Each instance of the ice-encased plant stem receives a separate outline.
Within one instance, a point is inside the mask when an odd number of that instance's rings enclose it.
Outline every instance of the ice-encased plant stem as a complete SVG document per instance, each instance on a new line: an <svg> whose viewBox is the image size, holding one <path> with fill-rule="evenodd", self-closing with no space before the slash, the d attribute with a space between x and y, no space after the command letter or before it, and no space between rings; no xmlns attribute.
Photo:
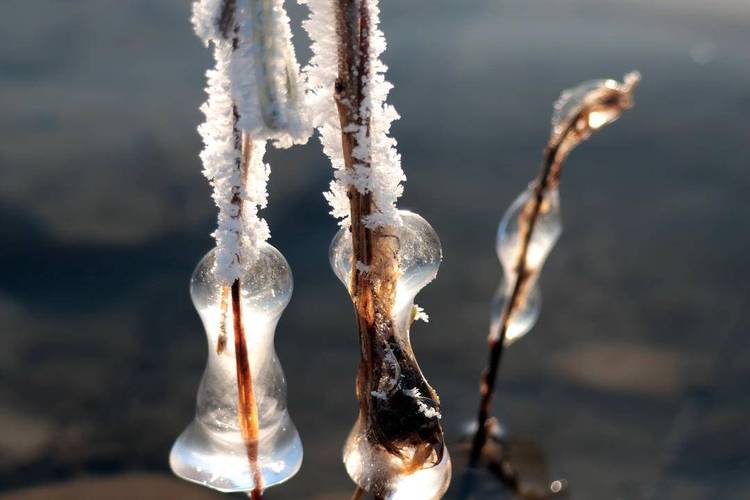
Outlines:
<svg viewBox="0 0 750 500"><path fill-rule="evenodd" d="M376 0L299 0L310 7L311 16L304 24L313 41L313 58L307 71L310 108L325 150L336 172L328 196L333 215L342 219L342 227L331 245L331 263L350 293L355 311L360 347L360 363L357 378L357 395L361 411L344 448L344 464L357 486L379 498L439 498L447 488L450 477L450 459L444 445L438 396L422 375L409 343L409 330L416 308L412 301L418 290L435 276L441 253L438 238L427 222L416 214L398 211L395 204L402 191L403 174L394 139L388 135L391 122L399 116L385 101L391 86L384 79L385 66L379 59L386 42L378 27L379 9Z"/></svg>
<svg viewBox="0 0 750 500"><path fill-rule="evenodd" d="M219 209L216 248L201 261L191 281L191 295L203 321L210 342L208 364L199 389L196 418L174 444L169 461L177 476L223 491L248 491L253 498L261 498L263 488L286 480L298 470L302 456L301 442L286 410L285 381L273 348L274 327L291 294L291 275L283 256L268 243L269 228L257 212L267 204L266 186L270 168L262 162L268 139L281 148L307 141L309 131L298 84L299 70L291 43L291 33L282 0L200 0L193 3L193 21L197 34L214 49L215 68L207 72L207 100L202 108L207 120L198 128L206 146L201 154L205 174L214 188L213 198ZM234 341L227 342L230 330Z"/></svg>
<svg viewBox="0 0 750 500"><path fill-rule="evenodd" d="M539 314L540 302L537 281L543 265L561 232L558 186L564 162L571 150L595 131L612 122L633 105L632 94L641 77L636 71L626 75L622 83L610 79L589 81L563 92L554 107L551 135L544 152L541 171L529 187L514 202L502 218L497 237L497 252L503 268L504 276L493 305L489 338L489 361L487 369L482 373L480 385L481 398L476 429L471 449L471 462L476 463L479 459L489 431L488 424L491 403L501 359L505 347L527 333L533 326Z"/></svg>

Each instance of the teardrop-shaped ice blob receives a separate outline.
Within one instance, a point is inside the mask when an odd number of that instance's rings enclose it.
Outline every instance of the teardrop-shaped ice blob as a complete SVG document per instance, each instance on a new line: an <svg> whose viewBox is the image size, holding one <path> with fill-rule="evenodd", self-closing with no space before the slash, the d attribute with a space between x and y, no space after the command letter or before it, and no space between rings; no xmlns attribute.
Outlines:
<svg viewBox="0 0 750 500"><path fill-rule="evenodd" d="M535 324L539 315L541 304L541 295L537 286L538 277L547 258L562 232L560 210L559 191L555 188L547 191L540 208L540 213L533 228L526 255L525 263L519 263L529 271L529 276L521 293L520 301L510 319L508 329L505 335L505 344L509 345L526 334ZM519 259L523 244L523 236L528 229L527 217L525 212L529 211L533 202L534 188L530 187L516 199L503 216L498 229L496 250L503 268L503 279L493 301L491 323L491 334L495 339L500 333L502 311L513 290L518 277Z"/></svg>
<svg viewBox="0 0 750 500"><path fill-rule="evenodd" d="M564 90L560 95L554 106L551 122L553 133L561 133L560 128L563 124L571 119L580 110L584 103L585 98L593 91L607 85L610 82L616 84L614 80L597 79L584 82L572 88Z"/></svg>
<svg viewBox="0 0 750 500"><path fill-rule="evenodd" d="M256 486L246 444L241 432L238 411L238 395L232 310L228 311L225 327L228 339L222 352L216 352L222 333L222 284L214 275L215 248L201 260L191 278L191 296L205 328L208 339L208 363L198 391L196 417L174 444L170 456L171 469L180 477L225 492L251 492ZM257 260L240 276L242 315L259 424L257 462L265 488L287 480L299 470L303 453L299 435L287 412L285 379L273 345L276 324L290 299L293 285L290 269L282 254L270 244L262 243Z"/></svg>
<svg viewBox="0 0 750 500"><path fill-rule="evenodd" d="M344 447L344 461L347 472L355 483L373 495L391 500L435 500L442 497L449 485L451 473L451 461L443 440L439 399L422 374L411 348L409 332L413 319L414 298L418 292L436 276L442 255L439 238L428 222L417 214L401 210L402 226L389 229L388 238L395 242L398 276L393 306L388 318L380 318L368 340L371 349L379 350L378 365L369 367L373 372L371 388L365 393L358 394L358 398L368 398L366 415L362 409ZM343 227L333 239L330 250L331 266L348 290L351 284L352 262L351 233ZM360 272L368 272L359 264Z"/></svg>

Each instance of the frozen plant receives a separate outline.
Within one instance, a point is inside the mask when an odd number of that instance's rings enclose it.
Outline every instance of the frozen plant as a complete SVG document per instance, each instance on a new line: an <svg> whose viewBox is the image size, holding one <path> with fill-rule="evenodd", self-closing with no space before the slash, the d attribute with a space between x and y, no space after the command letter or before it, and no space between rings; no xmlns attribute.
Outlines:
<svg viewBox="0 0 750 500"><path fill-rule="evenodd" d="M533 327L539 315L541 299L537 283L543 265L561 233L559 182L564 162L571 150L597 130L619 118L622 113L633 105L632 92L641 78L638 72L626 74L622 83L610 79L589 81L563 92L554 106L550 138L545 150L541 171L535 180L512 204L501 220L497 237L497 251L503 270L503 280L493 303L489 339L490 352L488 368L482 373L480 386L481 398L477 427L474 437L471 454L472 463L478 462L489 431L490 406L500 363L504 348L523 336Z"/></svg>
<svg viewBox="0 0 750 500"><path fill-rule="evenodd" d="M202 108L207 120L198 128L206 147L201 154L205 175L213 187L213 198L219 210L217 230L213 233L217 246L199 263L191 281L191 296L204 324L209 341L208 364L199 388L196 418L176 441L169 460L175 474L221 491L247 492L254 498L261 498L263 489L288 479L299 469L302 457L301 441L286 409L285 380L273 347L274 329L292 291L291 271L281 253L265 241L269 238L269 227L257 212L267 204L267 181L271 168L262 161L268 140L281 148L306 141L311 131L303 106L304 98L299 87L299 71L291 41L291 32L282 0L201 0L194 2L192 19L196 32L206 45L212 45L216 66L207 72L207 100Z"/></svg>
<svg viewBox="0 0 750 500"><path fill-rule="evenodd" d="M417 292L435 277L441 258L440 242L431 226L418 215L396 209L396 201L402 192L404 177L394 139L389 134L391 122L399 116L385 101L391 86L384 78L385 66L379 58L387 45L379 26L378 0L299 0L309 6L312 15L304 24L313 41L313 57L306 71L310 111L325 150L336 172L327 197L342 226L331 246L331 265L350 293L355 309L360 346L360 363L357 378L357 391L360 413L344 448L344 462L348 473L358 487L358 496L365 490L379 499L441 498L450 481L450 459L444 444L439 399L420 371L410 345L409 329L414 319L422 316L412 302Z"/></svg>

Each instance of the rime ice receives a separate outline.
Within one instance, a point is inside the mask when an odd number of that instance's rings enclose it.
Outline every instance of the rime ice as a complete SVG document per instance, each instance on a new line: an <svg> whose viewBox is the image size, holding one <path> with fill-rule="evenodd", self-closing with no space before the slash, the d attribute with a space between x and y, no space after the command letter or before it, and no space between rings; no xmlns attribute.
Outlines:
<svg viewBox="0 0 750 500"><path fill-rule="evenodd" d="M396 140L389 135L392 121L400 117L395 109L385 102L392 85L385 80L384 72L388 69L379 58L386 47L386 41L379 27L379 8L375 0L367 2L370 22L369 50L370 72L364 88L364 100L359 111L363 117L369 117L370 131L353 126L352 132L357 135L357 146L354 152L355 159L370 164L369 168L362 164L356 164L352 172L345 169L341 139L341 127L334 97L333 90L338 71L338 39L336 31L335 2L331 0L297 0L309 6L311 15L304 25L312 40L313 57L306 69L309 107L313 122L319 131L321 143L335 170L334 180L325 196L332 208L331 212L344 226L348 225L350 205L346 193L349 185L354 185L360 193L372 193L375 209L366 221L368 227L398 226L401 222L395 203L403 191L402 182L406 179L401 166L401 158L396 149Z"/></svg>
<svg viewBox="0 0 750 500"><path fill-rule="evenodd" d="M216 265L219 278L230 284L239 276L241 262L250 262L257 256L256 248L270 236L267 224L258 214L258 210L265 207L267 202L266 187L270 169L263 161L266 140L272 140L276 146L284 147L307 141L310 131L299 84L299 70L292 45L288 19L281 0L237 0L228 26L222 26L222 0L201 0L194 3L192 20L196 32L206 45L213 45L215 67L207 72L207 101L201 108L206 118L199 131L205 145L201 157L205 175L214 188L213 198L219 210L218 227L214 235L217 245ZM250 136L252 153L246 181L242 179L239 167L241 152L238 137L241 132ZM243 207L241 217L234 199L241 199Z"/></svg>

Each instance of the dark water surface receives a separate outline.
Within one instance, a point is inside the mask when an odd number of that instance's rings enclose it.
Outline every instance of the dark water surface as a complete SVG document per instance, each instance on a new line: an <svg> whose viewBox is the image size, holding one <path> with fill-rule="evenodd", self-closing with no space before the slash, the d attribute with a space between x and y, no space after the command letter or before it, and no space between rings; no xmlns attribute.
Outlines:
<svg viewBox="0 0 750 500"><path fill-rule="evenodd" d="M402 205L428 218L441 236L445 258L438 278L417 297L432 319L413 331L414 348L426 375L442 396L444 424L456 456L461 427L476 411L478 373L485 360L488 303L500 276L492 244L499 217L536 171L553 102L561 89L590 78L617 77L636 67L645 75L634 110L573 154L562 187L565 232L543 273L544 308L538 327L508 351L495 406L524 456L532 456L529 475L547 480L566 478L574 499L750 499L748 284L750 157L750 7L745 0L625 1L570 0L557 2L412 0L382 2L393 102L404 117L394 126L408 179ZM75 2L6 0L0 6L0 415L0 492L83 477L149 471L166 475L169 445L190 419L206 349L202 330L188 298L187 283L193 267L209 247L215 212L199 166L198 109L210 56L190 30L188 0L80 0ZM340 449L357 411L353 391L358 350L348 297L327 265L327 246L337 228L321 195L332 174L316 140L302 148L272 153L271 206L266 212L276 245L287 257L295 274L296 292L278 327L276 345L288 378L290 410L305 443L306 460L297 478L267 494L269 499L344 499L352 487L340 463ZM483 481L477 498L503 498L499 487ZM458 466L449 498L458 498L463 471ZM305 60L305 36L295 39Z"/></svg>

